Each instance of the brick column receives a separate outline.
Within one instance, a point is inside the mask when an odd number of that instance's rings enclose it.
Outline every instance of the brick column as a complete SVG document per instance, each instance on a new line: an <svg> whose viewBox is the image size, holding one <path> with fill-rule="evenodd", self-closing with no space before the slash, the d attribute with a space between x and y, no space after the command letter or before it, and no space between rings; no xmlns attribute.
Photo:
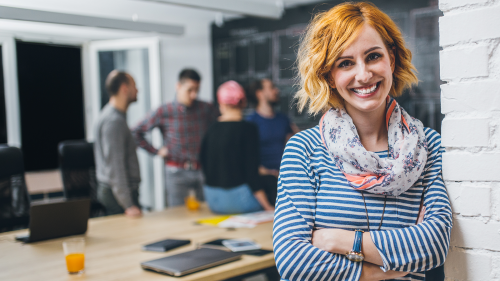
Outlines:
<svg viewBox="0 0 500 281"><path fill-rule="evenodd" d="M441 86L442 113L446 115L442 127L442 145L447 149L443 157L443 175L452 204L454 219L450 250L445 266L447 280L500 280L500 45L500 0L440 0L439 6L445 15L439 21L440 44L443 49L440 53L441 79L447 83Z"/></svg>

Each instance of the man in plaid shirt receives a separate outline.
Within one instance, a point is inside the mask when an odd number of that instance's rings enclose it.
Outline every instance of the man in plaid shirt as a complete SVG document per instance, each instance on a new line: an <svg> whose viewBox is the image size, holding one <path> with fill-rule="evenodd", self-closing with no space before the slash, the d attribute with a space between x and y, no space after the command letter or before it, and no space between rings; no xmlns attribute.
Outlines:
<svg viewBox="0 0 500 281"><path fill-rule="evenodd" d="M209 126L215 121L218 115L218 111L213 105L197 100L201 77L194 69L183 69L179 75L179 79L176 88L176 100L161 106L140 122L132 131L140 147L154 155L159 155L164 158L166 167L166 201L169 207L176 206L184 204L184 198L188 196L190 190L194 190L198 199L203 200L203 193L202 189L203 179L198 158L202 139ZM164 146L158 149L154 148L145 138L145 134L155 128L159 128L163 136Z"/></svg>

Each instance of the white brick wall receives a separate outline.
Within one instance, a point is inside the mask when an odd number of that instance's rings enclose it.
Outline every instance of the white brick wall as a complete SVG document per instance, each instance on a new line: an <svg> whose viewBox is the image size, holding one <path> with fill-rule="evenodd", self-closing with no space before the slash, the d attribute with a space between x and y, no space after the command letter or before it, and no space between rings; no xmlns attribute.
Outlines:
<svg viewBox="0 0 500 281"><path fill-rule="evenodd" d="M472 251L461 251L449 256L446 262L446 267L447 271L446 274L447 280L491 280L492 270L492 258L489 254L484 254L476 253ZM467 271L463 270L467 267Z"/></svg>
<svg viewBox="0 0 500 281"><path fill-rule="evenodd" d="M476 41L487 39L491 39L500 37L500 28L493 28L500 26L500 6L495 6L493 7L488 7L472 10L467 13L459 13L441 18L440 22L441 28L451 29L455 29L460 32L440 34L440 44L444 46L459 42ZM463 1L456 1L459 2L480 2L478 1L465 0Z"/></svg>
<svg viewBox="0 0 500 281"><path fill-rule="evenodd" d="M446 115L442 125L442 144L446 149L443 159L443 175L451 201L454 214L454 226L452 232L450 250L445 266L446 280L500 280L500 0L440 0L439 6L444 15L439 22L441 52L440 61L441 79L447 83L441 86L442 113Z"/></svg>
<svg viewBox="0 0 500 281"><path fill-rule="evenodd" d="M464 217L476 217L481 216L485 220L489 220L492 215L493 206L496 206L497 202L492 200L492 195L491 186L483 185L485 186L478 186L468 183L459 184L455 183L449 183L447 187L454 214L459 214Z"/></svg>
<svg viewBox="0 0 500 281"><path fill-rule="evenodd" d="M500 80L482 80L468 83L455 83L451 82L447 84L443 84L441 87L441 95L442 113L444 114L454 112L478 112L476 113L485 112L500 111Z"/></svg>
<svg viewBox="0 0 500 281"><path fill-rule="evenodd" d="M444 49L440 53L441 80L450 80L462 78L485 77L489 74L488 68L489 58L488 45L479 45L481 46L466 47L466 48L448 50Z"/></svg>
<svg viewBox="0 0 500 281"><path fill-rule="evenodd" d="M473 4L484 4L488 2L488 0L443 0L439 1L439 7L442 11L446 11L451 9L454 8L465 6Z"/></svg>
<svg viewBox="0 0 500 281"><path fill-rule="evenodd" d="M454 181L500 181L500 152L488 152L482 153L456 151L447 148L447 152L443 156L443 176L445 180Z"/></svg>
<svg viewBox="0 0 500 281"><path fill-rule="evenodd" d="M490 119L486 118L476 119L465 119L462 118L458 119L447 119L442 122L442 144L447 147L464 147L487 146L489 145L490 125Z"/></svg>

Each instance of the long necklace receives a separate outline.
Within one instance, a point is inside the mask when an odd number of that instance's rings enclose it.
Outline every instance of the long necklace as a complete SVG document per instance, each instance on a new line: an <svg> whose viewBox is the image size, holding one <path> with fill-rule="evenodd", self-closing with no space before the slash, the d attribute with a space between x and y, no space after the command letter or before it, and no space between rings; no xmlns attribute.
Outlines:
<svg viewBox="0 0 500 281"><path fill-rule="evenodd" d="M368 231L370 231L370 225L369 218L367 210L367 208L364 195L361 191L361 194L363 199L365 210L367 221L368 227ZM387 194L384 198L384 203L382 215L380 222L380 223L377 230L380 230L383 222L385 210L386 204Z"/></svg>
<svg viewBox="0 0 500 281"><path fill-rule="evenodd" d="M367 219L368 231L370 231L370 227L369 216L367 211L367 207L365 199L363 192L361 192L361 194L363 199L365 210L366 217ZM384 201L383 210L381 218L380 223L377 230L380 230L383 222L385 211L386 205L387 195L384 196ZM389 150L388 148L387 155L389 157L390 157Z"/></svg>

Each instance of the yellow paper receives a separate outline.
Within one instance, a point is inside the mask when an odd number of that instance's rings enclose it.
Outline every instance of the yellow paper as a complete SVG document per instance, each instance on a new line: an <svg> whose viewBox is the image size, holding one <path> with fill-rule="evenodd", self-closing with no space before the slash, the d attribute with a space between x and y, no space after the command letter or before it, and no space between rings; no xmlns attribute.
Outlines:
<svg viewBox="0 0 500 281"><path fill-rule="evenodd" d="M221 222L229 218L232 215L222 215L224 216L219 216L211 217L199 220L196 222L199 224L207 225L216 226Z"/></svg>

